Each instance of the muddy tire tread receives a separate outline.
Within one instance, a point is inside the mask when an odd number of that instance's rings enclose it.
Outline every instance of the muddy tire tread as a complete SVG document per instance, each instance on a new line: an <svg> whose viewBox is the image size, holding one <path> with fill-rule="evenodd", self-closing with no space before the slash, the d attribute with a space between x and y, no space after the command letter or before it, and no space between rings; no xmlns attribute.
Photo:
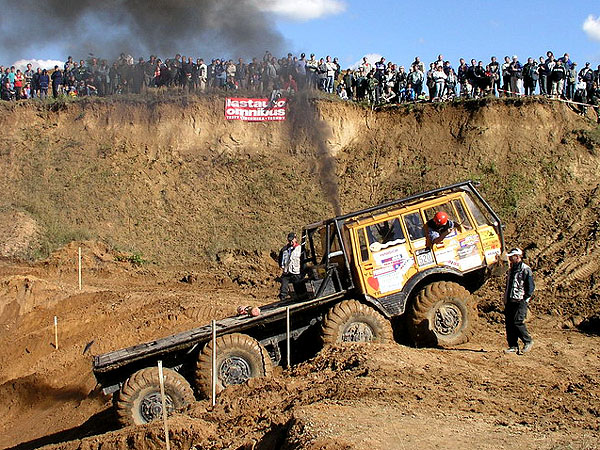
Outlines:
<svg viewBox="0 0 600 450"><path fill-rule="evenodd" d="M355 300L345 300L332 307L325 316L322 327L322 335L323 345L326 346L337 344L341 342L341 331L346 323L354 316L365 317L373 320L377 325L375 342L384 343L393 341L393 332L390 322L378 312L372 308Z"/></svg>
<svg viewBox="0 0 600 450"><path fill-rule="evenodd" d="M142 424L135 411L135 402L140 391L150 386L154 386L158 389L159 383L158 368L154 367L149 367L135 372L124 384L116 399L115 404L118 420L122 426L138 425ZM182 400L176 405L178 409L186 406L195 401L193 390L185 378L181 375L173 370L165 367L163 371L165 390L178 393Z"/></svg>
<svg viewBox="0 0 600 450"><path fill-rule="evenodd" d="M267 350L255 339L247 335L239 333L232 333L218 337L216 341L217 351L217 360L223 351L231 351L240 350L252 356L251 358L254 362L259 373L256 377L268 377L272 376L273 366ZM212 357L212 342L208 342L200 354L198 358L196 369L196 386L200 394L206 398L210 398L212 389L211 385ZM216 391L217 395L225 389L221 382L217 381Z"/></svg>
<svg viewBox="0 0 600 450"><path fill-rule="evenodd" d="M428 285L418 293L412 306L408 312L408 330L414 343L419 346L427 346L431 345L450 346L458 345L468 341L473 335L475 322L477 315L477 309L473 298L469 292L463 287L455 282L442 281L432 283ZM465 311L467 311L466 324L461 334L453 339L446 340L435 335L433 332L428 335L422 333L424 322L429 319L430 310L443 298L450 296L463 302Z"/></svg>

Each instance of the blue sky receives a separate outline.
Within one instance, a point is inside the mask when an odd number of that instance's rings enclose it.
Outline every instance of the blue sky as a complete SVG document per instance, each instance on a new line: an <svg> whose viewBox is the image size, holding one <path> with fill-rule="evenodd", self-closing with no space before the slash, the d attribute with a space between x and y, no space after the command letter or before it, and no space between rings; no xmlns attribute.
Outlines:
<svg viewBox="0 0 600 450"><path fill-rule="evenodd" d="M516 54L522 62L529 56L538 57L550 49L558 56L567 51L580 65L588 60L595 67L600 64L600 2L573 0L429 0L425 2L398 0L246 0L253 2L270 17L274 26L286 40L285 47L296 54L303 51L309 54L338 56L343 67L354 64L367 54L380 54L392 61L407 65L418 55L426 62L434 61L439 52L456 67L459 57L480 59L487 62L492 54L499 58ZM63 60L70 50L50 44L37 54L22 55L24 59L40 59ZM0 61L8 63L0 46Z"/></svg>
<svg viewBox="0 0 600 450"><path fill-rule="evenodd" d="M502 57L516 54L522 62L529 56L538 57L550 49L558 56L568 51L574 61L582 62L589 61L596 67L600 62L600 19L600 5L599 1L557 0L457 0L451 1L429 0L424 2L383 0L346 0L344 12L303 22L279 19L278 26L283 35L292 43L295 50L338 56L343 67L356 62L365 54L376 53L401 64L410 64L416 55L430 63L440 52L455 65L460 57L481 59L488 62L491 55ZM587 34L582 27L590 15L595 16L588 21Z"/></svg>

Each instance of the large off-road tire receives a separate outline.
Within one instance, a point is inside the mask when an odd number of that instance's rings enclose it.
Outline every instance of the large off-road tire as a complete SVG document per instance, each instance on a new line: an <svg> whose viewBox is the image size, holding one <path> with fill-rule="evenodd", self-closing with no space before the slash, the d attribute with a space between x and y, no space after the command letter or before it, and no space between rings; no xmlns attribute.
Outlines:
<svg viewBox="0 0 600 450"><path fill-rule="evenodd" d="M454 282L435 282L428 285L418 293L408 313L408 330L415 344L419 346L454 346L468 341L472 335L477 314L473 304L471 295L465 288Z"/></svg>
<svg viewBox="0 0 600 450"><path fill-rule="evenodd" d="M158 368L150 367L135 372L124 384L116 399L115 406L119 422L124 426L145 424L162 418L162 404L161 400ZM166 407L168 414L185 407L195 400L192 388L183 376L168 368L164 368L163 371Z"/></svg>
<svg viewBox="0 0 600 450"><path fill-rule="evenodd" d="M378 312L374 309L355 300L346 300L337 304L330 309L324 318L322 330L322 338L324 346L347 342L376 342L383 343L393 341L393 332L390 322Z"/></svg>
<svg viewBox="0 0 600 450"><path fill-rule="evenodd" d="M245 334L234 333L222 336L216 339L216 371L217 375L216 392L219 393L228 386L243 383L252 378L272 376L272 362L266 349L256 340ZM212 341L210 341L199 355L196 373L197 389L207 398L211 396L212 389L211 385L212 365Z"/></svg>

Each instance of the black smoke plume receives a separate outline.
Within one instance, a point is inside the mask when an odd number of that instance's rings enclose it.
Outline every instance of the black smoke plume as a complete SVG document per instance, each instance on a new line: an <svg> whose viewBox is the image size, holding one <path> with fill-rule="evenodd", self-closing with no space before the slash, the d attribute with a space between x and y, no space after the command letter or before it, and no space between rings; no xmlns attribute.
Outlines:
<svg viewBox="0 0 600 450"><path fill-rule="evenodd" d="M112 58L123 52L135 57L142 56L146 57L151 53L164 57L172 57L176 52L195 57L241 57L262 56L267 49L273 52L280 52L284 40L268 17L258 9L253 0L3 0L0 4L0 36L5 59L18 59L31 57L44 58L39 52L53 47L61 48L76 58L90 54Z"/></svg>
<svg viewBox="0 0 600 450"><path fill-rule="evenodd" d="M301 91L293 100L290 104L290 119L292 123L292 131L291 142L297 141L298 136L305 136L309 144L315 146L318 165L318 169L321 186L336 215L341 215L341 207L339 193L338 178L336 172L336 161L327 144L327 140L331 135L331 131L327 125L320 117L316 105L312 104L309 95L309 91Z"/></svg>

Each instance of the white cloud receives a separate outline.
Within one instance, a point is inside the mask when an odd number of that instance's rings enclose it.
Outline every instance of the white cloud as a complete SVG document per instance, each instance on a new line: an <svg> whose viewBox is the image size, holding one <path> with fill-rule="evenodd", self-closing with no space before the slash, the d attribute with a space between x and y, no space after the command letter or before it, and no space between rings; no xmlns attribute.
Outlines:
<svg viewBox="0 0 600 450"><path fill-rule="evenodd" d="M311 20L330 15L340 14L346 10L346 3L342 0L305 0L301 2L294 0L254 0L258 8L266 12L270 12L288 19L303 21Z"/></svg>
<svg viewBox="0 0 600 450"><path fill-rule="evenodd" d="M368 62L373 66L376 62L380 61L382 57L382 55L375 53L371 53L373 54L367 54L363 56L366 57ZM350 69L355 70L362 64L363 60L361 56L360 60L351 65L350 64Z"/></svg>
<svg viewBox="0 0 600 450"><path fill-rule="evenodd" d="M583 30L588 36L591 39L600 41L600 17L596 18L594 15L589 15L585 21L583 25Z"/></svg>
<svg viewBox="0 0 600 450"><path fill-rule="evenodd" d="M27 64L31 63L34 70L39 67L43 69L53 69L56 64L62 69L64 62L57 60L51 60L29 59L22 59L17 61L12 64L16 69L20 69L22 70L26 69Z"/></svg>

